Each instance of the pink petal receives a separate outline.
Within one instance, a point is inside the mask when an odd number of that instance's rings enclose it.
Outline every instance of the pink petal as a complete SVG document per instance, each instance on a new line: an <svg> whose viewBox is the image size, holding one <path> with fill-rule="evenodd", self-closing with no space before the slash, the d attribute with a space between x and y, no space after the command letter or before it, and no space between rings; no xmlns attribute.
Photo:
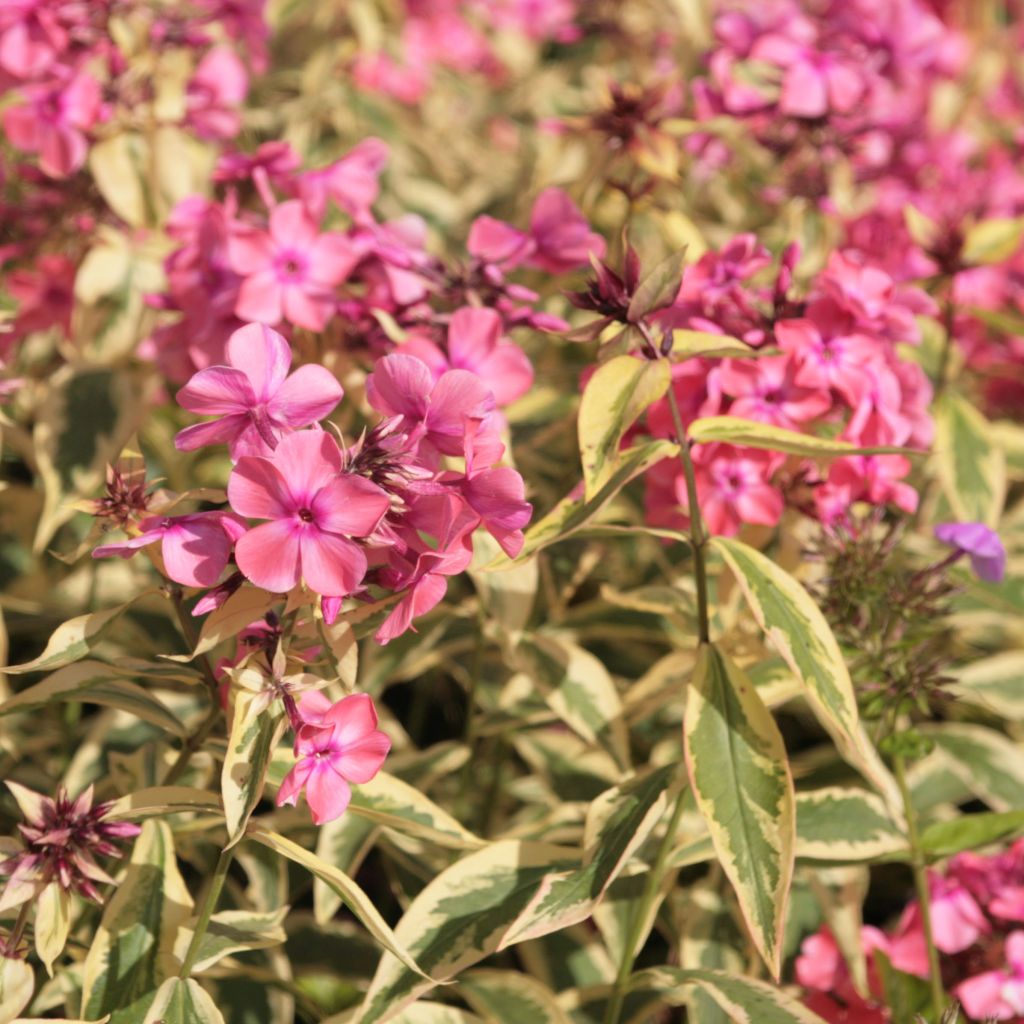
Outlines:
<svg viewBox="0 0 1024 1024"><path fill-rule="evenodd" d="M367 569L366 555L358 545L340 536L308 528L302 533L300 542L301 558L301 575L310 589L321 595L344 596L354 592L360 585Z"/></svg>
<svg viewBox="0 0 1024 1024"><path fill-rule="evenodd" d="M807 62L799 62L789 68L784 79L779 108L785 114L798 117L815 118L823 116L828 110L828 97L827 82L823 74Z"/></svg>
<svg viewBox="0 0 1024 1024"><path fill-rule="evenodd" d="M444 598L447 588L447 580L441 575L428 574L421 578L391 612L375 635L377 642L384 645L410 628L413 619L432 609Z"/></svg>
<svg viewBox="0 0 1024 1024"><path fill-rule="evenodd" d="M230 541L216 521L193 520L172 525L164 534L162 553L167 575L176 582L193 587L208 587L214 585L226 566L231 549Z"/></svg>
<svg viewBox="0 0 1024 1024"><path fill-rule="evenodd" d="M279 323L282 317L283 290L273 270L263 270L245 279L241 284L234 308L235 315L242 319L272 325Z"/></svg>
<svg viewBox="0 0 1024 1024"><path fill-rule="evenodd" d="M390 506L390 498L380 487L362 477L344 474L328 482L316 495L311 507L318 527L331 533L360 537L365 537L373 532Z"/></svg>
<svg viewBox="0 0 1024 1024"><path fill-rule="evenodd" d="M360 259L360 255L353 247L352 243L344 234L329 232L318 237L310 249L311 267L311 276L316 282L333 287L347 278Z"/></svg>
<svg viewBox="0 0 1024 1024"><path fill-rule="evenodd" d="M223 366L216 366L198 371L177 393L176 398L179 405L192 412L203 415L246 414L257 404L256 393L249 378L242 370Z"/></svg>
<svg viewBox="0 0 1024 1024"><path fill-rule="evenodd" d="M205 446L219 444L229 444L239 438L252 424L248 415L239 414L223 417L209 422L197 424L183 429L175 437L175 447L180 451L191 451Z"/></svg>
<svg viewBox="0 0 1024 1024"><path fill-rule="evenodd" d="M310 291L311 283L296 283L285 284L282 289L282 307L285 318L293 324L315 332L322 331L334 311L336 301L334 297L326 293L318 291Z"/></svg>
<svg viewBox="0 0 1024 1024"><path fill-rule="evenodd" d="M298 507L288 486L275 464L265 457L245 456L239 459L229 477L227 491L229 503L235 512L246 517L262 519L280 519L292 515Z"/></svg>
<svg viewBox="0 0 1024 1024"><path fill-rule="evenodd" d="M228 240L228 259L232 269L241 276L248 276L271 270L274 258L274 248L272 240L266 232L248 225L236 226Z"/></svg>
<svg viewBox="0 0 1024 1024"><path fill-rule="evenodd" d="M306 785L306 796L315 824L320 825L338 818L345 810L350 802L351 791L347 782L326 763L321 762L311 774Z"/></svg>
<svg viewBox="0 0 1024 1024"><path fill-rule="evenodd" d="M359 784L370 781L379 771L391 747L391 741L383 731L376 730L360 738L350 745L345 745L341 751L330 759L333 768L350 782Z"/></svg>
<svg viewBox="0 0 1024 1024"><path fill-rule="evenodd" d="M330 700L322 691L312 690L302 694L298 706L300 716L305 721L311 724L321 724L326 714L333 707Z"/></svg>
<svg viewBox="0 0 1024 1024"><path fill-rule="evenodd" d="M274 462L283 475L287 489L292 497L289 507L291 511L311 507L318 491L336 476L341 470L341 454L333 435L318 429L312 429L289 434L282 438L275 451Z"/></svg>
<svg viewBox="0 0 1024 1024"><path fill-rule="evenodd" d="M372 697L364 692L347 696L331 706L324 716L325 723L330 723L334 728L334 747L342 747L352 745L377 730L378 718Z"/></svg>
<svg viewBox="0 0 1024 1024"><path fill-rule="evenodd" d="M252 392L261 403L271 399L284 383L293 359L290 346L283 336L262 323L252 323L240 328L231 334L226 344L226 353L228 362L242 372L250 383ZM248 408L255 404L250 402Z"/></svg>
<svg viewBox="0 0 1024 1024"><path fill-rule="evenodd" d="M272 593L288 593L299 581L299 545L298 532L290 520L276 520L256 527L247 532L236 544L235 555L240 571L255 585Z"/></svg>
<svg viewBox="0 0 1024 1024"><path fill-rule="evenodd" d="M286 805L294 806L303 787L306 783L313 769L315 762L311 759L304 759L297 762L283 780L276 797L276 803L278 807Z"/></svg>
<svg viewBox="0 0 1024 1024"><path fill-rule="evenodd" d="M509 467L498 467L477 473L463 484L463 492L469 505L483 518L486 524L495 524L506 529L520 529L529 522L533 507L525 500L524 482L519 473Z"/></svg>
<svg viewBox="0 0 1024 1024"><path fill-rule="evenodd" d="M497 406L505 406L526 394L533 385L534 377L533 367L528 356L515 343L502 341L486 360L481 363L476 371L492 393Z"/></svg>
<svg viewBox="0 0 1024 1024"><path fill-rule="evenodd" d="M502 317L492 308L462 307L452 315L448 330L448 350L452 366L478 372L478 368L494 350L502 336Z"/></svg>
<svg viewBox="0 0 1024 1024"><path fill-rule="evenodd" d="M431 395L426 421L426 426L431 433L445 435L461 441L465 433L467 419L483 419L494 407L494 398L479 377L469 371L456 369L446 372L437 383ZM447 445L441 449L447 454L456 455L462 454L461 444L449 451Z"/></svg>
<svg viewBox="0 0 1024 1024"><path fill-rule="evenodd" d="M92 551L92 558L113 557L131 558L139 548L163 539L164 530L153 530L123 541L99 546Z"/></svg>
<svg viewBox="0 0 1024 1024"><path fill-rule="evenodd" d="M972 1019L981 1020L992 1017L996 1019L1008 1019L1014 1011L1002 999L1002 990L1009 977L1002 971L988 971L968 979L957 986L953 991L953 995L959 1000L964 1010Z"/></svg>
<svg viewBox="0 0 1024 1024"><path fill-rule="evenodd" d="M322 366L311 364L300 367L279 386L267 406L268 413L276 421L294 428L303 427L326 417L334 410L344 393L343 388L331 372Z"/></svg>
<svg viewBox="0 0 1024 1024"><path fill-rule="evenodd" d="M529 235L503 222L488 216L481 216L474 221L471 227L467 244L467 248L470 254L491 263L505 264L509 269L519 265L532 254L534 247L533 241Z"/></svg>
<svg viewBox="0 0 1024 1024"><path fill-rule="evenodd" d="M269 219L270 233L275 243L280 246L299 247L308 250L317 238L317 227L300 200L291 200L280 204L273 209Z"/></svg>
<svg viewBox="0 0 1024 1024"><path fill-rule="evenodd" d="M87 151L87 144L84 135L76 129L62 125L51 125L40 136L40 166L43 171L53 177L65 177L77 170L84 164Z"/></svg>
<svg viewBox="0 0 1024 1024"><path fill-rule="evenodd" d="M374 370L367 379L367 398L373 408L386 414L407 416L415 420L422 420L426 412L427 400L433 386L433 379L427 365L414 357L396 353L384 357L377 362Z"/></svg>

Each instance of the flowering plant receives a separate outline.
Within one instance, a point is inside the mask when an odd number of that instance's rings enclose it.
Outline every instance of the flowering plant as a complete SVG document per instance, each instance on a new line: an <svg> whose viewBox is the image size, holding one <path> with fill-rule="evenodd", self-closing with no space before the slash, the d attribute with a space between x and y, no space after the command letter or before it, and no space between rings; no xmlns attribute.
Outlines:
<svg viewBox="0 0 1024 1024"><path fill-rule="evenodd" d="M1020 655L1024 542L1024 97L1024 12L1016 0L364 0L340 5L254 0L12 0L0 6L0 416L4 479L0 495L0 1022L444 1024L723 1024L948 1024L1024 1020L1024 663Z"/></svg>

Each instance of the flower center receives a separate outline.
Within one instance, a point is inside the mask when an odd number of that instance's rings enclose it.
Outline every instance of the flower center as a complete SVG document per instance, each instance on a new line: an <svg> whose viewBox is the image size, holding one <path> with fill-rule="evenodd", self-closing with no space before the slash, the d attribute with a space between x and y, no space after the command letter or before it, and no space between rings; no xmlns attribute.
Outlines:
<svg viewBox="0 0 1024 1024"><path fill-rule="evenodd" d="M314 520L314 516L311 510L307 508L298 509L297 515L300 520L306 523L312 523Z"/></svg>

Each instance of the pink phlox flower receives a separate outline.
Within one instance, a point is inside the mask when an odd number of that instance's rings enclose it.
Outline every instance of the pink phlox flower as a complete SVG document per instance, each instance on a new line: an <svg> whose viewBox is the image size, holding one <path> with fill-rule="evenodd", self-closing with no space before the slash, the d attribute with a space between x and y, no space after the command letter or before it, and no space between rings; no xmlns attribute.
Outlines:
<svg viewBox="0 0 1024 1024"><path fill-rule="evenodd" d="M284 318L296 325L315 331L322 330L337 306L335 287L349 275L359 258L347 236L336 232L320 233L314 220L300 200L289 200L274 207L270 214L268 231L239 226L229 240L229 256L232 268L244 278L234 311L241 319L275 325Z"/></svg>
<svg viewBox="0 0 1024 1024"><path fill-rule="evenodd" d="M603 237L592 231L585 217L566 192L558 188L547 188L540 193L534 203L530 219L530 235L535 246L528 258L529 265L553 274L562 274L588 265L591 255L599 259L605 255L606 247Z"/></svg>
<svg viewBox="0 0 1024 1024"><path fill-rule="evenodd" d="M85 161L88 147L86 134L101 117L103 108L100 84L86 71L79 71L66 80L25 87L26 102L8 107L3 114L4 129L13 145L22 151L39 153L39 166L48 175L55 178L66 177L81 168Z"/></svg>
<svg viewBox="0 0 1024 1024"><path fill-rule="evenodd" d="M19 305L11 334L16 338L57 326L66 337L70 336L71 318L74 305L74 282L77 271L75 263L62 254L43 254L33 267L13 270L7 275L6 289ZM4 352L5 336L0 333L0 355Z"/></svg>
<svg viewBox="0 0 1024 1024"><path fill-rule="evenodd" d="M367 398L372 407L387 415L403 417L407 430L418 435L429 446L444 455L461 456L466 455L467 437L473 438L495 406L494 397L478 377L467 370L455 369L446 372L435 382L428 366L413 356L396 353L381 358L367 380Z"/></svg>
<svg viewBox="0 0 1024 1024"><path fill-rule="evenodd" d="M465 369L475 374L491 392L497 405L502 408L530 391L534 378L532 365L523 350L503 336L503 323L499 314L491 308L463 307L453 313L448 327L446 351L421 334L412 336L402 347L402 352L420 359L430 367L437 380L449 369Z"/></svg>
<svg viewBox="0 0 1024 1024"><path fill-rule="evenodd" d="M298 729L295 742L297 762L283 781L277 795L277 806L294 805L303 789L315 824L320 825L338 818L346 810L351 798L350 784L368 783L379 771L390 749L391 743L387 735L377 728L378 720L372 699L368 694L353 694L332 705L327 697L319 691L310 691L303 694L297 710L306 723Z"/></svg>
<svg viewBox="0 0 1024 1024"><path fill-rule="evenodd" d="M55 13L44 0L7 0L0 10L0 69L19 79L36 79L49 69L68 43L68 34Z"/></svg>
<svg viewBox="0 0 1024 1024"><path fill-rule="evenodd" d="M1007 968L1000 970L987 971L970 978L956 986L953 993L971 1018L978 1020L1012 1020L1024 1014L1024 931L1013 931L1007 937L1004 949L1007 961Z"/></svg>
<svg viewBox="0 0 1024 1024"><path fill-rule="evenodd" d="M522 549L524 541L523 528L529 523L534 507L525 500L524 482L520 474L510 467L500 466L481 470L465 477L460 484L461 493L471 509L479 515L482 524L495 539L509 557L515 558Z"/></svg>
<svg viewBox="0 0 1024 1024"><path fill-rule="evenodd" d="M388 495L371 481L342 471L342 456L333 435L314 429L283 436L271 457L241 456L228 481L228 499L233 509L242 516L270 521L250 529L236 544L236 561L243 574L257 586L274 593L288 593L302 578L312 591L324 595L348 595L359 587L368 566L363 548L349 538L370 536L390 506Z"/></svg>
<svg viewBox="0 0 1024 1024"><path fill-rule="evenodd" d="M386 53L378 51L373 53L360 53L351 66L352 80L356 87L365 92L373 92L392 97L399 102L411 106L419 103L429 88L431 77L430 68L426 65L411 63L400 63Z"/></svg>
<svg viewBox="0 0 1024 1024"><path fill-rule="evenodd" d="M275 141L261 143L254 154L238 152L225 153L219 157L212 176L214 181L222 183L249 181L257 170L262 170L271 182L289 181L302 162L300 156L288 141Z"/></svg>
<svg viewBox="0 0 1024 1024"><path fill-rule="evenodd" d="M909 460L899 455L878 455L874 456L846 456L834 460L830 465L826 483L816 490L815 499L819 517L823 522L832 523L845 520L853 504L862 500L876 506L892 504L906 513L914 513L918 503L917 491L904 481L912 469Z"/></svg>
<svg viewBox="0 0 1024 1024"><path fill-rule="evenodd" d="M232 49L224 45L212 49L203 57L187 86L186 99L186 117L189 124L200 138L208 140L231 139L238 135L241 125L239 110L248 92L248 75L244 65Z"/></svg>
<svg viewBox="0 0 1024 1024"><path fill-rule="evenodd" d="M709 381L709 387L719 387L722 393L733 399L728 411L730 415L767 423L793 430L799 430L801 425L822 416L831 408L832 402L828 392L819 388L807 388L796 383L794 363L788 356L780 356L749 360L723 360L719 368L713 372L714 384Z"/></svg>
<svg viewBox="0 0 1024 1024"><path fill-rule="evenodd" d="M297 194L314 216L322 216L329 197L358 222L371 221L370 211L380 192L380 176L387 164L389 153L389 146L381 139L370 137L363 140L345 155L322 169L304 172L296 180Z"/></svg>
<svg viewBox="0 0 1024 1024"><path fill-rule="evenodd" d="M236 516L219 510L172 517L150 516L140 523L141 533L124 541L98 546L92 553L94 558L113 556L131 558L139 548L161 541L161 556L167 577L188 587L211 587L217 583L231 555L232 543L245 533L245 524Z"/></svg>
<svg viewBox="0 0 1024 1024"><path fill-rule="evenodd" d="M288 374L292 359L291 347L279 333L262 324L249 324L234 332L226 344L227 365L211 367L197 372L177 394L178 404L194 413L218 416L215 420L185 428L175 437L175 446L183 452L211 444L227 443L233 460L245 455L269 455L285 434L318 421L329 415L343 396L343 388L326 368L315 364L307 364Z"/></svg>

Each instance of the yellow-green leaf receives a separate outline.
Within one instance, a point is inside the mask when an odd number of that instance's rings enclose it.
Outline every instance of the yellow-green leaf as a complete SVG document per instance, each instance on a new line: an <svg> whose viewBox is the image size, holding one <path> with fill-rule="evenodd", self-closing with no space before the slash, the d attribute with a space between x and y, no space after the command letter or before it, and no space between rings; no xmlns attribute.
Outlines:
<svg viewBox="0 0 1024 1024"><path fill-rule="evenodd" d="M702 646L688 692L684 726L686 760L696 802L707 823L720 863L732 884L757 949L776 978L781 970L783 929L793 871L795 847L795 796L782 736L751 681L713 645Z"/></svg>
<svg viewBox="0 0 1024 1024"><path fill-rule="evenodd" d="M975 224L967 231L961 255L964 263L971 265L994 264L1010 259L1018 251L1024 238L1024 217L1009 218L1001 217L984 220Z"/></svg>
<svg viewBox="0 0 1024 1024"><path fill-rule="evenodd" d="M31 661L3 668L5 673L12 674L55 670L85 657L102 638L107 628L133 603L127 602L114 608L95 612L73 618L61 624L50 637L43 652Z"/></svg>
<svg viewBox="0 0 1024 1024"><path fill-rule="evenodd" d="M993 528L998 524L1006 494L1006 469L1005 454L996 441L992 427L975 407L958 396L946 394L938 404L936 410L936 435L934 448L939 478L946 498L957 518L962 521L981 522Z"/></svg>
<svg viewBox="0 0 1024 1024"><path fill-rule="evenodd" d="M499 1024L570 1024L571 1019L558 1003L553 992L539 980L517 971L489 969L478 969L462 975L459 980L459 990L469 1004L489 1021Z"/></svg>
<svg viewBox="0 0 1024 1024"><path fill-rule="evenodd" d="M141 227L146 223L148 212L147 197L143 183L148 156L145 140L141 136L131 133L121 133L92 145L89 154L89 166L99 191L116 214L133 227Z"/></svg>
<svg viewBox="0 0 1024 1024"><path fill-rule="evenodd" d="M719 442L809 457L837 457L862 454L906 453L906 449L884 446L860 447L838 439L823 438L790 430L769 424L733 416L722 415L698 419L690 425L687 432L691 441L702 443Z"/></svg>
<svg viewBox="0 0 1024 1024"><path fill-rule="evenodd" d="M156 816L162 817L173 813L193 811L208 813L223 813L221 798L210 792L191 787L167 786L146 788L126 795L114 801L108 813L108 817L138 819Z"/></svg>
<svg viewBox="0 0 1024 1024"><path fill-rule="evenodd" d="M1021 795L1024 791L1024 751L1000 732L983 726L955 723L943 723L921 726L921 731L944 754L951 769L974 794L991 806L994 810L1007 812L1021 808Z"/></svg>
<svg viewBox="0 0 1024 1024"><path fill-rule="evenodd" d="M169 655L170 660L188 661L211 650L223 641L234 638L241 630L262 618L268 609L278 600L276 596L248 585L244 585L230 596L224 604L210 613L203 622L195 649L189 655Z"/></svg>
<svg viewBox="0 0 1024 1024"><path fill-rule="evenodd" d="M864 733L849 671L831 629L817 605L798 581L758 551L735 539L715 537L712 544L725 560L739 583L756 620L771 642L804 687L805 696L820 722L834 739L841 754L876 786L892 808L900 804L895 782Z"/></svg>
<svg viewBox="0 0 1024 1024"><path fill-rule="evenodd" d="M585 500L593 500L608 482L618 465L620 444L625 433L648 407L666 393L670 380L670 366L666 360L647 361L624 355L614 358L600 366L586 385L581 401L578 419L578 434L584 478Z"/></svg>
<svg viewBox="0 0 1024 1024"><path fill-rule="evenodd" d="M269 767L274 753L288 723L283 706L276 700L267 707L260 694L236 687L231 726L221 777L221 789L228 836L227 848L241 840L250 816L262 796Z"/></svg>
<svg viewBox="0 0 1024 1024"><path fill-rule="evenodd" d="M91 942L83 973L82 1014L89 1017L111 1013L111 1024L138 1024L152 1004L160 983L177 974L179 963L172 953L178 930L192 915L192 901L176 863L172 833L168 824L150 819L142 825L142 831L135 841L127 873L104 910L99 930Z"/></svg>
<svg viewBox="0 0 1024 1024"><path fill-rule="evenodd" d="M34 938L36 952L50 976L53 976L53 963L63 950L69 933L71 921L71 903L69 893L55 882L51 882L43 888L36 902L34 924Z"/></svg>
<svg viewBox="0 0 1024 1024"><path fill-rule="evenodd" d="M827 861L858 861L906 851L906 839L897 823L891 817L884 802L878 796L865 790L839 787L827 787L796 794L797 826L796 851L797 857Z"/></svg>
<svg viewBox="0 0 1024 1024"><path fill-rule="evenodd" d="M394 932L430 977L417 975L391 955L383 956L356 1019L362 1024L384 1024L395 1019L400 1012L422 994L496 951L504 936L537 891L543 879L555 871L568 869L579 863L574 852L546 844L504 840L475 851L444 870L415 897Z"/></svg>
<svg viewBox="0 0 1024 1024"><path fill-rule="evenodd" d="M758 358L768 354L764 351L753 348L739 339L728 335L685 329L675 329L672 333L673 343L671 358L676 361L693 357L716 358Z"/></svg>
<svg viewBox="0 0 1024 1024"><path fill-rule="evenodd" d="M21 1010L30 1002L34 989L34 973L30 965L23 959L0 957L0 1024L9 1024L19 1018Z"/></svg>
<svg viewBox="0 0 1024 1024"><path fill-rule="evenodd" d="M232 953L267 948L283 943L287 937L282 922L289 908L283 907L273 911L231 910L214 913L200 942L198 954L192 968L193 975L201 973ZM175 954L183 963L194 935L193 921L179 929L175 947Z"/></svg>
<svg viewBox="0 0 1024 1024"><path fill-rule="evenodd" d="M168 978L159 988L142 1024L224 1024L224 1018L210 995L193 979Z"/></svg>

